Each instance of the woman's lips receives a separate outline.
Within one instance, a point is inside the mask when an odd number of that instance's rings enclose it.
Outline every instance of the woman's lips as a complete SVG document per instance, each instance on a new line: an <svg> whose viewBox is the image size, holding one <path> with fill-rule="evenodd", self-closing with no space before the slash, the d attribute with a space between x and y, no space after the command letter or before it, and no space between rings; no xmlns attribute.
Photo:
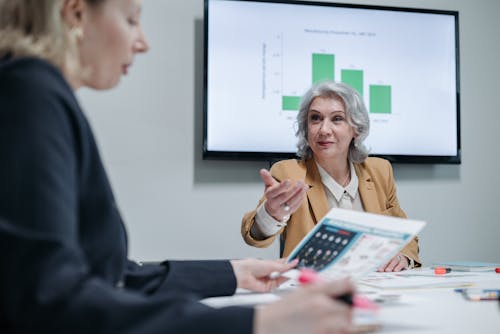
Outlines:
<svg viewBox="0 0 500 334"><path fill-rule="evenodd" d="M128 68L132 65L130 64L126 64L122 66L122 73L125 75L127 75L128 71Z"/></svg>

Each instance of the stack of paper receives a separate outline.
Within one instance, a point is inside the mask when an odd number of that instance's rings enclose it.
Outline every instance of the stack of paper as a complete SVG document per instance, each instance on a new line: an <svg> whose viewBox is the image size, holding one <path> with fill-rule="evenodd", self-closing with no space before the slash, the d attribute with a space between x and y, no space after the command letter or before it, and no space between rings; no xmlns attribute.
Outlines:
<svg viewBox="0 0 500 334"><path fill-rule="evenodd" d="M359 284L380 289L417 289L426 288L449 287L464 287L471 286L474 281L478 279L474 274L467 275L463 273L454 274L438 275L434 274L432 269L416 269L393 273L381 273L377 272L371 273L358 281Z"/></svg>
<svg viewBox="0 0 500 334"><path fill-rule="evenodd" d="M482 271L480 272L487 271L495 271L496 268L500 268L500 263L481 262L469 261L451 261L447 262L442 262L433 264L432 268L441 267L449 268L453 271Z"/></svg>

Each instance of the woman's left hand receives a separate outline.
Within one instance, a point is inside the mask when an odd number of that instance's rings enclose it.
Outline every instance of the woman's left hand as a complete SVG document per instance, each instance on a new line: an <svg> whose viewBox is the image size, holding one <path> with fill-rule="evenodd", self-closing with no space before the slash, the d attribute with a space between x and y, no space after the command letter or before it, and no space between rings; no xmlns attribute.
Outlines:
<svg viewBox="0 0 500 334"><path fill-rule="evenodd" d="M242 260L234 260L230 261L237 280L237 287L259 292L267 292L279 286L288 279L285 277L271 278L270 274L274 272L282 273L294 268L299 261L295 260L287 264L285 259L275 260L244 259Z"/></svg>
<svg viewBox="0 0 500 334"><path fill-rule="evenodd" d="M409 265L409 260L406 256L401 253L399 253L394 257L387 263L383 266L378 269L377 271L382 272L397 272L408 269Z"/></svg>

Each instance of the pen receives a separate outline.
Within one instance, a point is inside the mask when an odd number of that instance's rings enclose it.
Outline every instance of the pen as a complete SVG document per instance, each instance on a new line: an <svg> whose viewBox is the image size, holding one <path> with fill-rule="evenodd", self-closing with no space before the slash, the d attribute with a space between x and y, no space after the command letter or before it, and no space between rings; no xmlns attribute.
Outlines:
<svg viewBox="0 0 500 334"><path fill-rule="evenodd" d="M463 289L462 294L466 299L473 301L479 301L500 300L500 290L498 289L486 289L471 288L467 289Z"/></svg>
<svg viewBox="0 0 500 334"><path fill-rule="evenodd" d="M277 271L274 271L269 274L269 279L274 280L278 278L282 275L282 273Z"/></svg>
<svg viewBox="0 0 500 334"><path fill-rule="evenodd" d="M349 294L343 294L335 297L335 299L343 302L350 306L362 309L366 309L374 311L378 310L378 306L367 298L362 296ZM302 284L308 284L322 281L322 279L315 271L308 269L301 269L299 274L298 281Z"/></svg>
<svg viewBox="0 0 500 334"><path fill-rule="evenodd" d="M437 267L434 269L434 273L438 275L441 275L446 274L452 271L451 268L443 267Z"/></svg>

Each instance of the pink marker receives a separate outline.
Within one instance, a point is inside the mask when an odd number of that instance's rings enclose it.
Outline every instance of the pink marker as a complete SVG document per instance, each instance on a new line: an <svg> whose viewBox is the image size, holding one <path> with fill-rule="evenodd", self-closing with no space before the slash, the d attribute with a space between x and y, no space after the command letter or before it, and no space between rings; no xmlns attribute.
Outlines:
<svg viewBox="0 0 500 334"><path fill-rule="evenodd" d="M373 302L369 299L363 296L357 295L353 296L352 294L346 294L335 297L335 299L342 301L347 304L354 307L362 309L366 309L374 311L378 310L379 307ZM297 280L302 284L306 284L315 283L323 281L323 280L315 271L310 269L305 268L300 270L300 274Z"/></svg>

